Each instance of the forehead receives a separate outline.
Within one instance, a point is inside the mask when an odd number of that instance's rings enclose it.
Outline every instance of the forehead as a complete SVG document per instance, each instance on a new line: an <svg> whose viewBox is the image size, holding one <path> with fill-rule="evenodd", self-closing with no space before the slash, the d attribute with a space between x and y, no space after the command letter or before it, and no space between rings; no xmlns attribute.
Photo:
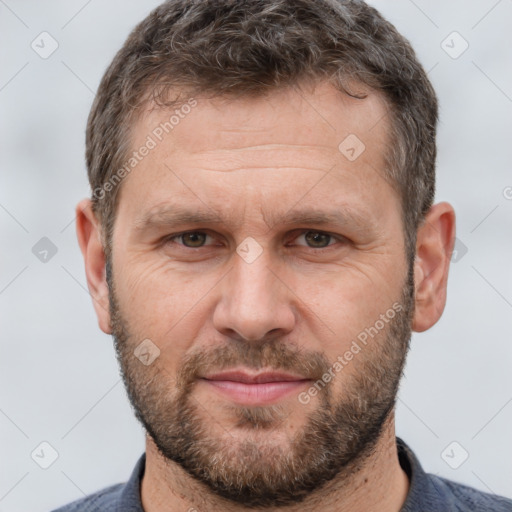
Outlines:
<svg viewBox="0 0 512 512"><path fill-rule="evenodd" d="M183 100L169 111L150 104L133 128L133 142L140 141L145 135L153 133L156 138L164 137L163 145L191 153L212 150L242 148L250 137L255 145L276 142L283 144L323 147L338 150L339 143L352 133L373 146L384 143L388 129L387 104L381 93L359 86L356 91L365 94L365 98L355 98L337 89L329 82L307 83L274 90L265 95L253 97L237 97L225 96L209 98L182 96ZM185 128L193 124L193 132Z"/></svg>
<svg viewBox="0 0 512 512"><path fill-rule="evenodd" d="M262 210L269 206L281 206L284 210L313 184L317 192L333 192L333 186L343 188L345 196L362 192L363 187L386 186L384 169L388 140L387 105L381 95L367 90L365 99L352 98L325 82L313 87L288 87L257 98L246 97L190 98L170 109L150 107L132 128L131 146L134 153L145 146L152 145L124 180L120 195L131 198L128 203L120 197L119 206L127 212L145 214L156 206L170 201L173 189L180 196L187 195L200 201L203 188L203 199L229 207L228 197L236 199L236 194L243 190L259 201ZM263 204L265 194L278 193L287 205ZM321 186L314 184L322 181L322 176L329 176Z"/></svg>

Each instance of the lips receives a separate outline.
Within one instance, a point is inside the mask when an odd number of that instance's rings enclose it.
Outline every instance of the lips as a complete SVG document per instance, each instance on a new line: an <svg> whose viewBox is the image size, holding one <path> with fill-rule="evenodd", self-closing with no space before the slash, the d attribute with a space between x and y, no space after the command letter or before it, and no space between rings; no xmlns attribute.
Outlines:
<svg viewBox="0 0 512 512"><path fill-rule="evenodd" d="M210 375L203 378L212 381L229 381L250 384L260 384L274 382L288 382L310 380L304 377L280 372L266 372L258 374L251 374L241 371L231 371Z"/></svg>
<svg viewBox="0 0 512 512"><path fill-rule="evenodd" d="M285 398L293 393L298 393L310 379L304 378L303 376L280 372L269 371L256 374L240 370L229 371L208 375L201 379L212 389L223 397L228 399L233 402L245 405L267 405L278 401Z"/></svg>

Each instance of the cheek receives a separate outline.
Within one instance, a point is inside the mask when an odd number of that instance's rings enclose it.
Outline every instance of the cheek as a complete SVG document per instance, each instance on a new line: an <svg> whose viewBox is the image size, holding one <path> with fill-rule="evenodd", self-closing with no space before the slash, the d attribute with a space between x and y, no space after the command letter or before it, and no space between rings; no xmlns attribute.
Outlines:
<svg viewBox="0 0 512 512"><path fill-rule="evenodd" d="M208 313L208 293L213 291L219 277L200 273L183 275L166 262L158 261L150 263L140 261L118 266L120 275L116 277L117 298L135 344L139 340L148 338L160 348L162 357L174 360L189 348L201 327L206 324Z"/></svg>
<svg viewBox="0 0 512 512"><path fill-rule="evenodd" d="M368 266L363 273L361 268L341 268L329 276L314 280L302 278L296 281L297 290L301 290L299 295L304 304L303 311L304 316L310 320L306 322L311 335L318 338L318 349L324 352L330 361L334 361L339 356L344 354L361 333L375 325L376 322L392 308L394 303L400 298L402 285L397 276L390 271L384 272L374 267L370 271Z"/></svg>

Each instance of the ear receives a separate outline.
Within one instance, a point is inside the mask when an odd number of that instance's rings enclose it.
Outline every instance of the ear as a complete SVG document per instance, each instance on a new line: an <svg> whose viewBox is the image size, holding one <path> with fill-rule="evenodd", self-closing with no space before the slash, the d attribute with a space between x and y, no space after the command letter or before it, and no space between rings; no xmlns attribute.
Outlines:
<svg viewBox="0 0 512 512"><path fill-rule="evenodd" d="M102 242L101 227L92 210L92 204L90 199L84 199L77 204L76 211L76 227L77 237L84 260L87 282L90 294L93 300L93 303L101 330L107 334L111 334L111 327L109 307L109 298L108 287L106 279L106 260Z"/></svg>
<svg viewBox="0 0 512 512"><path fill-rule="evenodd" d="M411 328L417 332L425 331L434 325L442 315L446 302L446 292L449 267L455 240L455 213L453 208L449 203L443 202L432 206L427 213L424 221L417 233L416 254L414 269L415 289L415 310Z"/></svg>

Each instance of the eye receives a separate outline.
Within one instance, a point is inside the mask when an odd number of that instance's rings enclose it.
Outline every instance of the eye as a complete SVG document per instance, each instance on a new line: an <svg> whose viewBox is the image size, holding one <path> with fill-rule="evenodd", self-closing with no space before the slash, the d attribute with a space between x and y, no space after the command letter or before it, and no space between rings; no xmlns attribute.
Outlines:
<svg viewBox="0 0 512 512"><path fill-rule="evenodd" d="M303 237L309 247L319 249L327 247L334 244L338 240L341 238L337 238L330 234L319 231L308 231L303 233L296 238L296 241ZM303 245L302 243L298 245Z"/></svg>
<svg viewBox="0 0 512 512"><path fill-rule="evenodd" d="M307 247L313 249L323 249L340 243L349 242L342 236L336 236L320 231L303 231L293 239L298 240L304 239L305 243L298 243L297 245ZM189 248L198 248L214 245L211 243L207 243L208 239L213 242L215 238L203 231L189 231L186 232L170 235L164 239L164 243L176 244L182 247Z"/></svg>
<svg viewBox="0 0 512 512"><path fill-rule="evenodd" d="M207 239L212 237L205 232L197 231L190 231L179 234L170 236L166 238L166 242L173 242L174 244L176 239L182 243L176 242L179 244L189 248L199 248L204 246Z"/></svg>

